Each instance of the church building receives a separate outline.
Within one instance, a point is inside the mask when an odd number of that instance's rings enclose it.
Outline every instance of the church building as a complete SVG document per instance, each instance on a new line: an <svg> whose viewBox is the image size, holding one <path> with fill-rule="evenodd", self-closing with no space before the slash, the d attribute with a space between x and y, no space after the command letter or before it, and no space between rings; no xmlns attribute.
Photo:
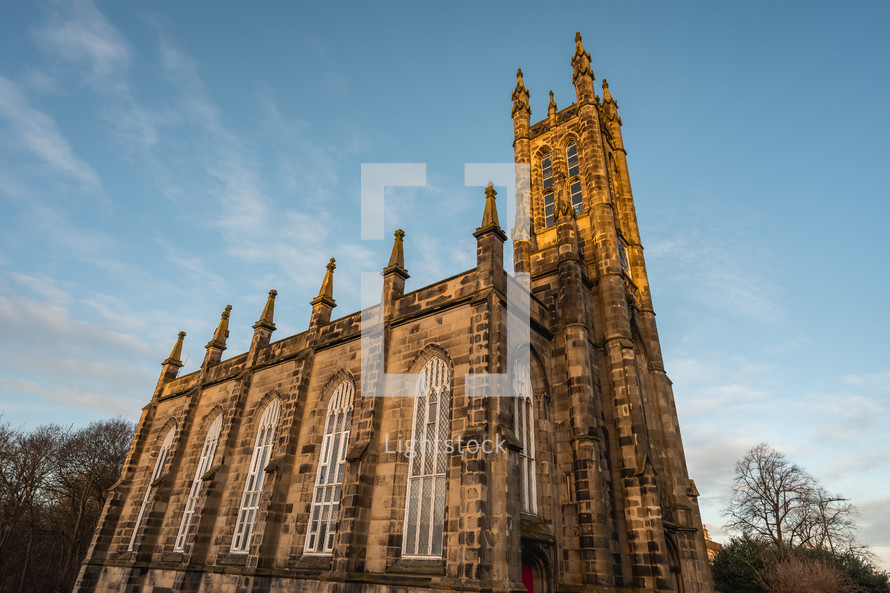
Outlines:
<svg viewBox="0 0 890 593"><path fill-rule="evenodd" d="M405 292L412 250L397 230L390 260L384 269L379 318L382 338L363 351L363 311L333 319L335 261L329 262L305 332L273 340L276 291L270 291L248 351L224 360L231 306L225 309L198 371L179 377L184 331L165 361L154 393L143 411L119 481L112 488L74 590L78 593L195 592L415 593L441 591L617 593L646 592L714 593L695 484L688 476L671 383L664 369L616 102L605 79L598 97L590 58L577 35L572 63L576 102L559 110L552 97L546 117L532 125L528 90L519 71L512 101L518 201L529 214L513 228L513 274L504 269L504 232L493 186L481 192L476 267L434 284ZM509 293L525 286L529 340L515 353L507 337ZM396 397L379 389L382 373L413 376L406 393ZM498 398L470 388L470 376L506 376ZM370 352L382 363L370 369L361 359Z"/></svg>

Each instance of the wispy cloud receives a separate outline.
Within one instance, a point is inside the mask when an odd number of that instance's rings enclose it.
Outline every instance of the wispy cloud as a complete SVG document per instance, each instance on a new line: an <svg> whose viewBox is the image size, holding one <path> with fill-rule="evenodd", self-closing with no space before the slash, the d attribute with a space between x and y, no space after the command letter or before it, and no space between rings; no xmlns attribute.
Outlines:
<svg viewBox="0 0 890 593"><path fill-rule="evenodd" d="M815 425L820 427L814 432L822 438L828 438L852 441L858 441L862 439L864 434L877 427L889 417L887 404L876 399L860 395L846 394L832 394L808 398L807 412L822 421Z"/></svg>
<svg viewBox="0 0 890 593"><path fill-rule="evenodd" d="M71 3L56 3L45 24L34 31L34 38L41 49L66 67L65 73L75 75L78 82L84 84L103 98L104 104L100 115L113 129L119 141L129 149L141 151L142 158L148 157L146 150L158 142L158 124L170 116L155 113L141 105L133 98L128 79L128 73L132 59L130 47L125 38L108 20L91 0L77 0ZM147 165L155 164L152 159Z"/></svg>
<svg viewBox="0 0 890 593"><path fill-rule="evenodd" d="M97 187L101 185L99 177L90 165L76 156L73 149L52 118L44 112L31 105L16 83L0 74L0 118L6 121L12 135L18 139L22 150L29 152L51 168L55 172L60 173L90 187Z"/></svg>
<svg viewBox="0 0 890 593"><path fill-rule="evenodd" d="M119 84L118 75L129 66L130 51L124 38L109 22L91 0L74 0L69 2L60 2L55 5L46 24L34 32L35 37L42 48L86 69L89 82L93 84Z"/></svg>
<svg viewBox="0 0 890 593"><path fill-rule="evenodd" d="M291 207L270 196L254 154L240 137L227 127L222 112L206 90L198 64L161 32L159 44L164 68L178 89L180 96L179 107L186 119L207 139L205 152L198 158L203 164L203 173L209 181L206 191L216 202L217 207L213 209L213 223L226 242L228 255L250 263L274 263L300 278L310 278L307 288L315 285L318 264L326 259L331 248L331 230L336 227L332 216L323 206L325 193L329 193L337 180L334 159L317 150L313 151L302 141L298 146L300 156L315 154L306 166L315 172L315 177L302 180L302 194ZM267 102L266 113L283 133L290 134L290 127L278 125L283 121L276 109ZM309 192L322 194L308 196Z"/></svg>
<svg viewBox="0 0 890 593"><path fill-rule="evenodd" d="M37 277L26 274L14 272L10 272L9 275L19 286L29 290L33 293L42 298L46 303L56 307L61 306L66 306L71 300L70 294L61 289L52 279L45 277Z"/></svg>
<svg viewBox="0 0 890 593"><path fill-rule="evenodd" d="M70 308L75 302L72 296L50 280L14 273L11 283L0 293L0 326L2 333L0 344L1 387L7 391L36 395L59 404L88 407L100 413L132 411L133 400L127 401L127 395L137 398L152 381L150 373L136 361L143 361L157 356L156 350L134 334L108 330L73 316ZM25 296L20 290L31 292L35 296Z"/></svg>
<svg viewBox="0 0 890 593"><path fill-rule="evenodd" d="M862 374L851 374L844 377L847 383L869 390L883 392L890 391L890 372L878 372L880 373Z"/></svg>
<svg viewBox="0 0 890 593"><path fill-rule="evenodd" d="M683 286L695 300L710 307L719 309L728 315L767 320L775 319L780 312L775 293L775 287L755 266L756 261L746 255L746 249L741 245L734 245L725 238L709 237L695 231L691 236L687 234L657 239L648 243L646 253L648 259L657 267L669 271L671 283Z"/></svg>
<svg viewBox="0 0 890 593"><path fill-rule="evenodd" d="M885 550L890 551L890 497L881 497L864 500L856 504L862 516L858 521L864 541L874 545L883 546ZM888 564L890 564L890 553L887 557Z"/></svg>

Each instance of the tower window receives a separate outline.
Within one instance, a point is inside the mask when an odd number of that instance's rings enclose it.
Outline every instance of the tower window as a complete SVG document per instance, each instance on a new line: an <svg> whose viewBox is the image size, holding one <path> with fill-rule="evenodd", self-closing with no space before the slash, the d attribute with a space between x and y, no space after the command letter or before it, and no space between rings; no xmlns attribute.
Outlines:
<svg viewBox="0 0 890 593"><path fill-rule="evenodd" d="M623 239L619 235L618 242L618 247L620 263L623 271L631 277L631 270L629 260L627 253L626 247Z"/></svg>
<svg viewBox="0 0 890 593"><path fill-rule="evenodd" d="M353 410L354 388L349 382L344 381L334 391L328 404L325 429L317 471L312 506L304 551L310 554L331 554L336 530L342 482L345 469L345 459Z"/></svg>
<svg viewBox="0 0 890 593"><path fill-rule="evenodd" d="M544 227L552 226L555 221L555 205L553 189L552 161L550 154L546 154L541 160L542 180L542 184L544 193L543 197L544 213Z"/></svg>
<svg viewBox="0 0 890 593"><path fill-rule="evenodd" d="M566 149L566 153L568 168L568 176L571 178L579 175L579 164L577 146L575 143L570 143Z"/></svg>
<svg viewBox="0 0 890 593"><path fill-rule="evenodd" d="M551 156L548 154L542 158L542 173L543 189L548 189L552 188L553 183L552 170L552 165Z"/></svg>
<svg viewBox="0 0 890 593"><path fill-rule="evenodd" d="M183 551L191 522L194 516L196 507L202 484L202 477L211 467L218 441L222 423L222 414L218 414L208 430L186 503L181 523L174 547L174 551Z"/></svg>
<svg viewBox="0 0 890 593"><path fill-rule="evenodd" d="M536 484L534 426L534 407L531 395L530 377L528 363L522 359L514 362L513 373L514 416L515 420L516 436L522 447L520 451L521 497L521 510L526 513L535 514L537 510L536 505Z"/></svg>
<svg viewBox="0 0 890 593"><path fill-rule="evenodd" d="M443 541L446 485L445 476L447 457L446 448L450 443L450 396L451 382L450 373L445 362L438 358L432 358L424 365L416 386L412 447L408 481L403 548L403 556L441 556L443 552Z"/></svg>
<svg viewBox="0 0 890 593"><path fill-rule="evenodd" d="M242 498L241 505L235 528L235 533L231 547L231 553L244 553L248 551L250 536L255 522L265 474L264 470L269 461L277 422L279 418L281 405L279 400L275 399L267 405L261 418Z"/></svg>
<svg viewBox="0 0 890 593"><path fill-rule="evenodd" d="M545 227L552 226L555 221L555 212L554 195L552 191L544 195L544 216L545 220L544 225Z"/></svg>
<svg viewBox="0 0 890 593"><path fill-rule="evenodd" d="M166 460L169 455L175 432L175 427L169 430L165 436L158 454L154 468L148 485L136 520L128 547L128 551L132 551L140 528L144 519L149 506L151 494L153 490L153 484L162 476Z"/></svg>
<svg viewBox="0 0 890 593"><path fill-rule="evenodd" d="M576 214L580 214L583 210L583 197L580 176L580 171L577 144L573 142L566 147L566 156L568 168L568 174L570 186L570 194L571 202Z"/></svg>
<svg viewBox="0 0 890 593"><path fill-rule="evenodd" d="M581 185L581 181L573 181L570 186L570 194L572 206L576 214L580 214L583 209L583 199Z"/></svg>

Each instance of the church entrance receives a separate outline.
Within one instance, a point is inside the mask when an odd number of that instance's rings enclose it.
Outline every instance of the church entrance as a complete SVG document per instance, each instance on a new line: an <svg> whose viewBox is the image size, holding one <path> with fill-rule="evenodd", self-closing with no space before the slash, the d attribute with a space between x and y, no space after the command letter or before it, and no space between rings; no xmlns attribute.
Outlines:
<svg viewBox="0 0 890 593"><path fill-rule="evenodd" d="M682 572L679 554L676 542L671 534L667 533L665 538L668 550L670 563L670 571L672 575L675 591L678 593L685 593L685 586L683 582Z"/></svg>
<svg viewBox="0 0 890 593"><path fill-rule="evenodd" d="M522 563L522 581L528 593L550 593L550 577L547 560L544 554L538 548L528 548L523 550Z"/></svg>

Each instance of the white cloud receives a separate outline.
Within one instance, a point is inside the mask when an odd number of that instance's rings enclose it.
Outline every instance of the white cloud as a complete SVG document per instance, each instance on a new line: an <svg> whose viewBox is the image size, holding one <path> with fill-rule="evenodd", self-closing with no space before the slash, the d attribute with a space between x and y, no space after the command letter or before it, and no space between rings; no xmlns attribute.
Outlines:
<svg viewBox="0 0 890 593"><path fill-rule="evenodd" d="M35 37L42 48L53 53L67 61L87 69L89 83L119 85L118 75L127 68L130 60L130 51L124 38L109 22L91 0L74 0L57 4L48 21L45 25L34 32Z"/></svg>
<svg viewBox="0 0 890 593"><path fill-rule="evenodd" d="M204 190L215 199L217 206L214 210L213 223L226 242L228 255L253 264L273 264L296 276L299 282L307 282L306 288L314 287L318 278L318 263L326 260L332 250L340 250L332 241L331 229L335 228L332 215L322 206L325 195L336 182L337 159L323 149L315 150L304 140L297 143L296 150L300 157L289 160L296 161L309 154L311 158L300 167L315 172L315 176L302 180L302 195L293 201L290 207L275 200L269 194L253 153L237 135L226 127L221 110L209 96L201 78L199 65L161 33L160 49L165 69L180 91L179 109L208 141L201 143L205 150L198 158L203 164L203 172L211 181ZM293 138L299 125L286 123L271 102L265 104L266 115L285 138Z"/></svg>
<svg viewBox="0 0 890 593"><path fill-rule="evenodd" d="M25 274L10 271L9 276L19 285L26 288L40 297L49 304L56 306L64 306L68 304L71 299L70 295L59 287L52 279L44 277L37 277Z"/></svg>
<svg viewBox="0 0 890 593"><path fill-rule="evenodd" d="M66 66L65 73L72 72L85 84L104 98L104 104L101 116L111 126L120 142L132 150L142 151L140 155L143 159L149 158L148 167L155 164L146 151L158 142L158 123L170 116L154 113L140 105L133 99L127 77L131 59L131 51L125 38L106 18L91 0L79 0L69 3L59 3L51 13L47 22L33 33L39 47Z"/></svg>
<svg viewBox="0 0 890 593"><path fill-rule="evenodd" d="M645 234L650 237L646 244L647 263L663 277L659 290L664 290L669 286L682 290L684 295L727 316L735 316L764 321L775 320L780 314L776 286L765 273L769 259L755 239L735 222L728 224L721 221L701 220L702 228L670 225Z"/></svg>
<svg viewBox="0 0 890 593"><path fill-rule="evenodd" d="M76 302L71 296L51 281L22 274L13 274L15 285L35 294L36 298L25 296L7 288L0 295L0 323L3 338L0 342L0 365L2 377L0 384L4 391L31 394L67 405L88 407L102 413L131 412L134 404L154 380L146 366L133 361L153 360L159 354L135 334L108 330L73 316L69 307ZM8 405L10 401L7 394L3 405Z"/></svg>
<svg viewBox="0 0 890 593"><path fill-rule="evenodd" d="M884 570L890 570L890 496L866 499L856 504L861 514L857 521L859 528L858 536L861 541L870 547L871 551L877 555Z"/></svg>
<svg viewBox="0 0 890 593"><path fill-rule="evenodd" d="M36 396L44 400L52 401L57 405L61 404L77 408L85 408L99 412L105 416L122 415L132 418L138 417L135 411L139 409L134 406L135 401L122 397L117 393L99 394L92 390L76 389L62 385L52 385L42 381L38 383L31 381L0 377L0 387L11 392L16 392Z"/></svg>
<svg viewBox="0 0 890 593"><path fill-rule="evenodd" d="M74 179L87 186L96 187L100 185L99 177L90 165L76 156L70 144L59 130L54 120L47 114L30 105L16 83L0 75L0 118L6 120L10 130L20 143L20 148L34 155L57 172Z"/></svg>
<svg viewBox="0 0 890 593"><path fill-rule="evenodd" d="M845 381L849 384L859 386L872 391L890 391L890 372L878 372L880 373L862 374L850 374L845 377Z"/></svg>
<svg viewBox="0 0 890 593"><path fill-rule="evenodd" d="M81 351L88 345L101 346L111 351L122 351L145 356L153 351L142 340L133 335L104 330L85 322L72 318L67 308L61 304L37 300L17 295L8 296L0 294L0 321L7 339L0 346L10 357L24 346L30 345L38 348L46 344L53 344L57 350Z"/></svg>

